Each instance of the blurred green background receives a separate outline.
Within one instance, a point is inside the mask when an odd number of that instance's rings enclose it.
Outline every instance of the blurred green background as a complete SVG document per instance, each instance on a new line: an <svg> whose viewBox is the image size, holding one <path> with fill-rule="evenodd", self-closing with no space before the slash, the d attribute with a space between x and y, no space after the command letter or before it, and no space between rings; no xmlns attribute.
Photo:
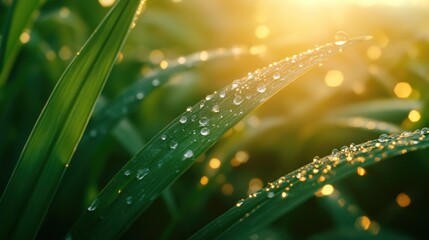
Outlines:
<svg viewBox="0 0 429 240"><path fill-rule="evenodd" d="M374 39L348 50L305 74L297 81L276 95L230 132L205 156L172 186L170 193L179 211L177 222L172 223L172 211L161 198L133 225L123 238L127 239L156 238L168 232L173 240L188 236L234 205L237 200L257 190L267 183L311 161L315 155L325 156L335 148L376 138L381 134L414 129L429 125L429 1L339 1L221 0L209 1L187 0L149 0L136 26L131 33L103 92L106 99L113 99L132 83L155 70L166 68L171 60L197 52L221 48L239 47L247 49L245 54L205 61L206 52L200 52L201 63L197 67L171 75L169 81L155 90L129 117L141 138L147 141L189 106L212 92L262 66L332 40L336 31L346 31L350 37L372 35ZM311 199L253 237L276 239L295 238L344 238L370 232L366 237L385 232L385 236L423 239L429 236L426 224L429 213L429 164L426 150L402 156L367 169L334 185L336 192L328 197ZM111 4L107 1L59 1L47 0L32 29L22 34L20 39L23 45L7 83L1 88L0 103L0 190L3 190L35 121L61 73L107 12ZM62 237L91 199L133 155L113 136L109 136L89 157L92 169L84 176L88 183L79 186L78 195L61 199L61 189L40 234L41 239ZM218 169L215 159L226 152L233 152L232 157L221 164L232 166L230 171L223 167L215 179L207 184L204 178ZM0 6L0 23L3 24L10 0L2 0ZM339 224L335 215L342 211L354 221ZM206 199L188 197L194 188L202 192Z"/></svg>

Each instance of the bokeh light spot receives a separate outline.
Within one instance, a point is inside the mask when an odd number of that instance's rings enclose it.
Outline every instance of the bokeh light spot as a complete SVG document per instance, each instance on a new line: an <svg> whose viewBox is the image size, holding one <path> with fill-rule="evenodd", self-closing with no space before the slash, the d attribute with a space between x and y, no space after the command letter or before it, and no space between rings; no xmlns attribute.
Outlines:
<svg viewBox="0 0 429 240"><path fill-rule="evenodd" d="M357 170L357 174L360 176L364 176L366 174L366 170L362 167L358 167Z"/></svg>
<svg viewBox="0 0 429 240"><path fill-rule="evenodd" d="M233 186L229 183L225 183L224 185L223 183L221 190L224 195L230 195L232 194L234 190Z"/></svg>
<svg viewBox="0 0 429 240"><path fill-rule="evenodd" d="M411 199L408 195L404 193L400 193L396 198L396 202L399 206L403 208L408 207L411 203Z"/></svg>
<svg viewBox="0 0 429 240"><path fill-rule="evenodd" d="M412 122L418 122L421 118L421 113L420 115L419 111L413 109L413 110L410 111L408 115L408 119Z"/></svg>
<svg viewBox="0 0 429 240"><path fill-rule="evenodd" d="M200 180L200 184L204 186L208 184L209 180L207 176L202 176Z"/></svg>
<svg viewBox="0 0 429 240"><path fill-rule="evenodd" d="M369 47L366 53L369 59L374 61L380 58L381 54L382 53L380 48L377 46L373 46Z"/></svg>
<svg viewBox="0 0 429 240"><path fill-rule="evenodd" d="M24 44L28 43L31 38L30 39L30 35L28 31L24 31L20 36L20 38L19 38L21 43Z"/></svg>
<svg viewBox="0 0 429 240"><path fill-rule="evenodd" d="M325 82L327 86L332 87L337 87L341 85L344 79L344 77L341 71L335 70L329 70L325 77Z"/></svg>
<svg viewBox="0 0 429 240"><path fill-rule="evenodd" d="M335 190L333 186L331 184L327 184L323 186L320 190L315 193L316 196L319 197L327 196L331 195L334 191Z"/></svg>
<svg viewBox="0 0 429 240"><path fill-rule="evenodd" d="M221 162L220 160L216 158L212 158L209 162L209 167L213 169L217 169L221 166Z"/></svg>
<svg viewBox="0 0 429 240"><path fill-rule="evenodd" d="M248 194L252 194L259 190L263 187L263 183L261 179L257 178L253 178L249 181L248 188Z"/></svg>
<svg viewBox="0 0 429 240"><path fill-rule="evenodd" d="M270 33L270 29L264 24L260 24L262 25L258 25L255 30L255 36L259 39L264 39L268 37Z"/></svg>
<svg viewBox="0 0 429 240"><path fill-rule="evenodd" d="M357 226L366 231L367 230L368 230L371 224L371 220L366 216L362 216L358 218L357 217L356 224Z"/></svg>
<svg viewBox="0 0 429 240"><path fill-rule="evenodd" d="M411 95L412 91L412 88L410 84L406 82L399 82L395 85L394 90L394 92L397 97L402 98L407 98Z"/></svg>
<svg viewBox="0 0 429 240"><path fill-rule="evenodd" d="M116 1L117 0L98 0L100 5L103 7L109 7L113 5Z"/></svg>

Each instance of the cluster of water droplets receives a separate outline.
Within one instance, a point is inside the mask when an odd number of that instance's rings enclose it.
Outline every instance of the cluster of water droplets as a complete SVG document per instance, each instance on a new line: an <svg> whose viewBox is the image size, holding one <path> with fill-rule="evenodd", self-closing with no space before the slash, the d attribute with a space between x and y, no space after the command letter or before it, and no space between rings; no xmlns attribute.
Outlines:
<svg viewBox="0 0 429 240"><path fill-rule="evenodd" d="M331 155L322 158L315 156L312 162L280 178L276 181L272 183L268 183L266 187L255 193L249 195L247 199L242 199L237 202L236 207L240 207L247 203L250 199L258 197L271 198L278 196L284 199L288 197L292 188L296 188L301 184L307 183L313 185L317 183L322 184L336 175L336 171L340 171L344 167L352 167L356 169L364 163L377 162L396 155L405 153L429 146L429 128L423 128L412 131L406 131L400 134L389 135L385 134L380 135L378 139L357 145L353 143L347 146L340 147L340 150L334 149Z"/></svg>

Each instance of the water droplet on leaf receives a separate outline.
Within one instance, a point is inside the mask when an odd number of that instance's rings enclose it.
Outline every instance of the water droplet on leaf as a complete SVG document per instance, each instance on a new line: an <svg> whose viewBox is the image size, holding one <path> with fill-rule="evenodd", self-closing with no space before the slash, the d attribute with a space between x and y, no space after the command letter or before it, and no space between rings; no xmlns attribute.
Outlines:
<svg viewBox="0 0 429 240"><path fill-rule="evenodd" d="M136 178L139 180L143 179L149 172L151 170L147 168L143 168L145 169L140 169L137 171Z"/></svg>
<svg viewBox="0 0 429 240"><path fill-rule="evenodd" d="M178 144L178 142L174 141L173 140L170 144L170 148L174 150L175 149L177 148Z"/></svg>
<svg viewBox="0 0 429 240"><path fill-rule="evenodd" d="M90 205L87 209L87 210L91 212L95 210L96 210L96 209L98 205L98 200L97 198L93 200Z"/></svg>
<svg viewBox="0 0 429 240"><path fill-rule="evenodd" d="M179 123L186 123L187 119L187 117L186 116L182 116L179 121L181 122Z"/></svg>
<svg viewBox="0 0 429 240"><path fill-rule="evenodd" d="M236 105L240 105L243 101L243 98L239 95L238 95L233 99L233 103Z"/></svg>
<svg viewBox="0 0 429 240"><path fill-rule="evenodd" d="M347 34L346 33L342 31L338 31L335 35L334 37L334 41L335 45L340 46L341 46L347 43L349 39Z"/></svg>
<svg viewBox="0 0 429 240"><path fill-rule="evenodd" d="M140 92L136 94L136 98L139 100L143 99L144 97L144 93Z"/></svg>
<svg viewBox="0 0 429 240"><path fill-rule="evenodd" d="M214 105L212 108L212 111L216 113L218 113L220 111L220 107L218 105Z"/></svg>
<svg viewBox="0 0 429 240"><path fill-rule="evenodd" d="M126 203L129 205L131 205L133 200L133 197L132 196L128 196L126 199Z"/></svg>
<svg viewBox="0 0 429 240"><path fill-rule="evenodd" d="M202 117L199 121L200 126L207 126L208 122L209 122L208 118L204 117Z"/></svg>
<svg viewBox="0 0 429 240"><path fill-rule="evenodd" d="M259 84L257 87L257 91L261 93L265 92L266 90L266 85L263 83Z"/></svg>
<svg viewBox="0 0 429 240"><path fill-rule="evenodd" d="M191 158L193 155L193 151L192 150L188 150L184 153L183 157L184 155L184 159Z"/></svg>
<svg viewBox="0 0 429 240"><path fill-rule="evenodd" d="M202 128L200 132L202 134L200 135L207 136L210 132L210 130L208 128L204 127L205 128Z"/></svg>

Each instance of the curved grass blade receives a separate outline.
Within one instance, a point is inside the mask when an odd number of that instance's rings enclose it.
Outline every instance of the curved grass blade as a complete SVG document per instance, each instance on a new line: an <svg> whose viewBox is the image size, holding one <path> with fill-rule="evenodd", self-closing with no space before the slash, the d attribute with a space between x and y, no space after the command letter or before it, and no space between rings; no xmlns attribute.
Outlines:
<svg viewBox="0 0 429 240"><path fill-rule="evenodd" d="M247 121L243 120L244 129L234 133L223 141L218 142L215 148L211 149L206 161L203 174L208 178L208 183L202 187L199 183L192 188L178 207L178 214L174 216L169 224L163 232L161 239L171 239L174 230L179 228L178 223L185 218L187 219L186 224L188 226L198 221L198 217L205 213L203 210L214 191L219 191L219 183L215 180L221 175L228 176L233 167L227 162L238 155L237 159L243 160L243 154L240 158L240 148L242 148L251 141L255 140L263 133L285 125L287 119L280 117L274 117L261 120L261 121L256 124L247 117ZM220 161L220 168L214 169L209 166L210 160L215 158Z"/></svg>
<svg viewBox="0 0 429 240"><path fill-rule="evenodd" d="M330 114L331 118L342 117L361 117L382 120L388 121L394 119L399 119L403 120L404 117L407 116L410 111L414 109L421 109L423 105L421 101L417 100L391 99L385 99L381 100L373 100L366 102L359 103L348 105L345 107L339 108L334 111Z"/></svg>
<svg viewBox="0 0 429 240"><path fill-rule="evenodd" d="M403 131L400 127L400 126L390 123L382 121L360 117L351 117L349 118L330 118L322 121L322 123L335 126L347 128L352 128L363 129L369 131L375 131L385 133L398 133L402 131Z"/></svg>
<svg viewBox="0 0 429 240"><path fill-rule="evenodd" d="M0 239L30 239L35 236L53 197L64 172L85 128L96 100L102 89L108 75L136 17L141 10L143 2L139 0L131 1L121 0L111 10L79 53L65 71L51 95L40 116L21 154L20 158L6 189L0 201Z"/></svg>
<svg viewBox="0 0 429 240"><path fill-rule="evenodd" d="M156 88L166 83L171 75L183 71L190 69L203 62L232 56L235 57L245 53L245 49L238 47L234 47L229 49L222 49L224 48L198 52L185 57L179 57L177 60L169 62L168 67L164 69L159 68L147 76L142 77L129 87L119 96L111 102L106 104L99 112L94 115L94 121L89 124L88 129L88 133L83 137L82 141L85 142L89 139L94 139L94 137L101 138L111 130L118 122L120 120L134 110L143 99L147 96Z"/></svg>
<svg viewBox="0 0 429 240"><path fill-rule="evenodd" d="M328 57L338 54L345 48L368 38L362 39L351 39L327 44L272 64L264 68L259 69L208 96L182 114L149 142L116 174L76 223L69 233L72 238L89 238L94 237L106 239L118 238L134 220L170 185L191 166L197 157L213 145L225 132L258 106L309 69L323 61Z"/></svg>
<svg viewBox="0 0 429 240"><path fill-rule="evenodd" d="M388 158L409 152L429 147L429 128L425 128L412 132L405 132L395 135L381 135L379 139L370 141L357 145L351 145L347 147L343 147L340 151L320 159L316 157L313 162L298 169L280 178L276 181L260 191L249 196L246 200L242 199L231 209L213 221L204 228L190 238L193 239L211 239L215 238L228 239L235 239L242 238L269 224L301 203L312 196L316 191L326 184L337 181L355 172L358 167L370 166Z"/></svg>
<svg viewBox="0 0 429 240"><path fill-rule="evenodd" d="M13 1L6 20L4 25L2 33L0 37L0 87L3 85L7 78L10 70L13 64L15 58L22 44L19 38L25 30L25 28L29 27L37 16L37 11L44 1L42 0L17 0Z"/></svg>
<svg viewBox="0 0 429 240"><path fill-rule="evenodd" d="M92 155L105 139L108 134L127 116L135 110L142 101L155 89L164 85L170 79L171 75L190 69L204 62L231 57L236 57L246 53L245 49L238 47L235 47L226 49L222 48L198 52L177 59L169 62L169 68L154 70L149 76L143 76L126 89L122 94L110 102L102 96L98 99L96 107L92 119L89 123L75 154L73 158L73 163L65 174L63 182L54 202L61 204L78 195L76 188L82 194L82 187L89 175L91 162L88 158ZM126 142L132 142L133 148L139 150L144 144L134 136L134 142L131 138L136 133L126 136ZM117 138L121 136L114 133ZM138 151L133 151L133 155ZM120 131L122 129L115 128Z"/></svg>

